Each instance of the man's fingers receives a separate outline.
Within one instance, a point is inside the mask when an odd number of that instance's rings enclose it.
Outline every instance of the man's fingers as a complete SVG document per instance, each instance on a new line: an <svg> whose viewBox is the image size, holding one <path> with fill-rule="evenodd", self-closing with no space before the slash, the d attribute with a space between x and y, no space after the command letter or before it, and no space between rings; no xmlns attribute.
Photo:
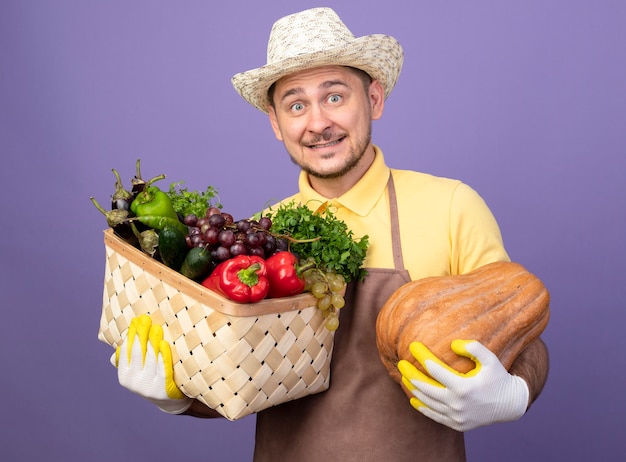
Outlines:
<svg viewBox="0 0 626 462"><path fill-rule="evenodd" d="M430 384L430 385L437 386L441 387L442 385L436 381L431 377L425 374L408 361L404 360L399 360L397 367L403 378L403 382L405 380L412 384L413 384L417 381ZM405 386L410 389L407 384L405 381Z"/></svg>
<svg viewBox="0 0 626 462"><path fill-rule="evenodd" d="M152 346L152 348L157 354L160 350L160 344L163 339L163 330L161 326L157 324L155 324L150 327L148 340Z"/></svg>

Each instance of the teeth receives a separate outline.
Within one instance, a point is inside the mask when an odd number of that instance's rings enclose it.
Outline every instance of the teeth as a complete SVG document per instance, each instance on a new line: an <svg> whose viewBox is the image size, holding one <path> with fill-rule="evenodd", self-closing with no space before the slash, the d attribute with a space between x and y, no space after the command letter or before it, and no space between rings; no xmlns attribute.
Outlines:
<svg viewBox="0 0 626 462"><path fill-rule="evenodd" d="M316 148L323 148L336 145L339 141L337 140L332 142L331 142L321 145L311 145L310 147L315 149Z"/></svg>

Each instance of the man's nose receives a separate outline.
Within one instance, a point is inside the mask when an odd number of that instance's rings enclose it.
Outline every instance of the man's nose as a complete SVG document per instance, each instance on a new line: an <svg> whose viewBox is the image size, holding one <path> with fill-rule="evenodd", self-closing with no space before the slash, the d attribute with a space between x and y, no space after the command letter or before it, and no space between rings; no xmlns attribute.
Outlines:
<svg viewBox="0 0 626 462"><path fill-rule="evenodd" d="M307 127L309 131L313 133L322 134L328 130L332 126L332 122L329 117L327 113L322 106L318 105L313 105L309 113L309 117Z"/></svg>

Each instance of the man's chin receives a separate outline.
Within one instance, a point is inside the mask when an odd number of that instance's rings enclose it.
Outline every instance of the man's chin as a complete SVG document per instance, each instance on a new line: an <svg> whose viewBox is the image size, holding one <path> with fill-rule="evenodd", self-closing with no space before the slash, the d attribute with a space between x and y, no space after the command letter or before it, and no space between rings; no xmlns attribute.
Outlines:
<svg viewBox="0 0 626 462"><path fill-rule="evenodd" d="M344 175L352 169L357 163L351 163L351 164L324 169L315 169L307 166L301 167L306 173L315 178L322 179L331 179L338 178Z"/></svg>

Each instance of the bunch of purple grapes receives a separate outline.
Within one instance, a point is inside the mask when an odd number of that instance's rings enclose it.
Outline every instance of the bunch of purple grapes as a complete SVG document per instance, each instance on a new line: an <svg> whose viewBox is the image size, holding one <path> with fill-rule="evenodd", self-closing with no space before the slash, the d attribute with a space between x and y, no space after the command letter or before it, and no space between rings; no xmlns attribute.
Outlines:
<svg viewBox="0 0 626 462"><path fill-rule="evenodd" d="M209 248L213 262L221 262L239 255L248 255L268 258L276 252L289 249L287 240L272 234L270 230L272 223L270 218L264 216L258 220L250 219L242 219L235 222L232 215L215 207L210 207L203 218L188 214L184 219L184 223L188 226L189 231L186 237L188 248L203 247Z"/></svg>

